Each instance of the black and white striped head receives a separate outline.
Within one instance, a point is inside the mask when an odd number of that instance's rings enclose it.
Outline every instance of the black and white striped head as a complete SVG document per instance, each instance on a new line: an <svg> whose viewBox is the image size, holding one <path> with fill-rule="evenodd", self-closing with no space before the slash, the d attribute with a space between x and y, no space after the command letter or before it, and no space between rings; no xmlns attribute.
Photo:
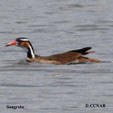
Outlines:
<svg viewBox="0 0 113 113"><path fill-rule="evenodd" d="M24 37L19 37L21 38L18 38L15 40L7 44L6 46L14 46L15 45L20 47L24 47L28 48L31 44L29 40L28 39Z"/></svg>
<svg viewBox="0 0 113 113"><path fill-rule="evenodd" d="M14 45L24 48L26 48L28 55L28 57L33 58L35 57L34 52L33 46L32 45L28 39L24 37L19 37L21 38L18 38L15 40L7 44L6 46L14 46Z"/></svg>

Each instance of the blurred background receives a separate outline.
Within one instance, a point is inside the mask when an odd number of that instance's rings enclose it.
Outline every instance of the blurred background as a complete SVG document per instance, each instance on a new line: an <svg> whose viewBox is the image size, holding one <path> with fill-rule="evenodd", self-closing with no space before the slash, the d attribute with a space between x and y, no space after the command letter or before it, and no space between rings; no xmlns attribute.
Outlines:
<svg viewBox="0 0 113 113"><path fill-rule="evenodd" d="M15 110L15 112L32 113L92 113L97 112L101 113L105 113L107 112L112 113L113 109L113 100L112 102L113 94L113 62L112 64L113 56L113 1L111 0L1 0L0 3L0 64L0 113L8 113L13 111L6 108L6 105L24 105L25 109L23 110ZM84 47L91 46L96 53L88 56L106 61L110 61L109 63L93 64L87 64L65 65L55 65L35 63L31 63L29 64L25 62L26 57L26 53L21 48L15 47L5 47L6 43L14 40L19 37L26 37L30 40L34 47L36 54L43 55L49 55L63 52ZM95 109L91 108L87 109L84 104L96 104L106 104L106 108L97 108Z"/></svg>

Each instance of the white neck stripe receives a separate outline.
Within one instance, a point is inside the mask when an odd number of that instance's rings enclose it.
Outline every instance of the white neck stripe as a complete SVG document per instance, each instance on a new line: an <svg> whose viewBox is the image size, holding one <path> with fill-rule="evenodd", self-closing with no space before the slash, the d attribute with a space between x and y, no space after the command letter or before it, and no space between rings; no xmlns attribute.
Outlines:
<svg viewBox="0 0 113 113"><path fill-rule="evenodd" d="M33 50L31 46L29 46L31 52L32 58L36 58L35 57Z"/></svg>

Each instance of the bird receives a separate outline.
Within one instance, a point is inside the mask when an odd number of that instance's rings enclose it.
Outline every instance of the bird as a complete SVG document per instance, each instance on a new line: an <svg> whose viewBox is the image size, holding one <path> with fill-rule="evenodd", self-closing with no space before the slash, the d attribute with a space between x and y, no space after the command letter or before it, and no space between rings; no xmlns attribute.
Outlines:
<svg viewBox="0 0 113 113"><path fill-rule="evenodd" d="M27 57L26 61L31 62L41 63L54 64L59 65L59 64L63 65L65 64L80 63L100 63L104 61L102 61L97 59L85 57L85 55L92 53L95 53L95 51L88 51L93 48L91 47L85 47L81 49L73 50L62 53L60 53L48 56L44 56L36 55L33 47L31 43L28 38L24 37L18 37L20 38L15 38L17 39L11 42L6 44L6 46L17 46L23 48L25 48L27 53Z"/></svg>

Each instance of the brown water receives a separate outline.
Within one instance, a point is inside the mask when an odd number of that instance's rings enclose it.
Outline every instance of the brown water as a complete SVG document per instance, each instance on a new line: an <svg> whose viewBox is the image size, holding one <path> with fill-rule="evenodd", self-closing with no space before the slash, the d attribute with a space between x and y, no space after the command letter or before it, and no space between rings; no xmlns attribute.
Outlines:
<svg viewBox="0 0 113 113"><path fill-rule="evenodd" d="M0 55L1 56L0 63L0 113L21 113L85 113L112 113L113 109L113 61L113 49L112 51L113 43L113 1L111 0L70 0L1 0L0 5L0 46L1 50ZM11 47L7 48L3 46L7 43L11 41L20 36L24 36L29 38L33 45L37 54L44 55L49 55L63 52L88 46L92 46L94 50L98 52L95 54L89 55L90 57L97 58L107 61L112 61L108 63L94 64L87 64L65 65L56 65L28 63L25 62L26 55L22 49L17 47ZM107 106L104 108L86 108L85 105L87 104L104 104ZM26 109L17 109L15 110L6 108L7 105L23 105Z"/></svg>

